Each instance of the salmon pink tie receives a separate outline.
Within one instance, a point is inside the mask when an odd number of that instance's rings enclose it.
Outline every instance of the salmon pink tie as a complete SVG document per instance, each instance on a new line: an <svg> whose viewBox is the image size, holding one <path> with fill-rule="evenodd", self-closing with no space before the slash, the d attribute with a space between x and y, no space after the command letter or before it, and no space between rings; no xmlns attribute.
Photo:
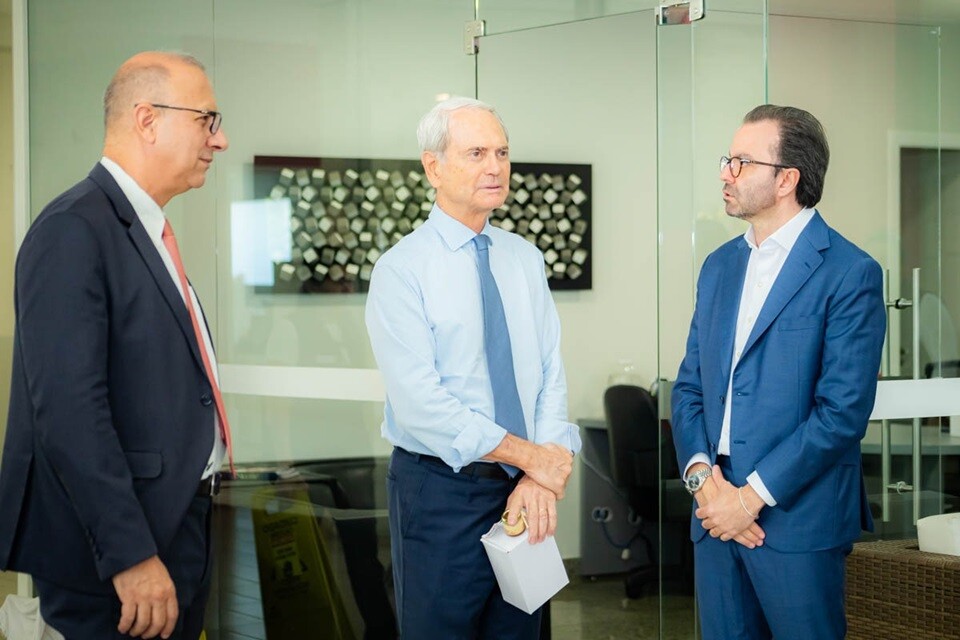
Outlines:
<svg viewBox="0 0 960 640"><path fill-rule="evenodd" d="M213 391L222 436L226 444L230 468L231 472L235 472L233 461L231 436L221 392L208 355L200 327L197 313L194 307L176 239L169 221L165 221L162 237L163 242L172 259L179 278L180 286L191 321L207 377Z"/></svg>

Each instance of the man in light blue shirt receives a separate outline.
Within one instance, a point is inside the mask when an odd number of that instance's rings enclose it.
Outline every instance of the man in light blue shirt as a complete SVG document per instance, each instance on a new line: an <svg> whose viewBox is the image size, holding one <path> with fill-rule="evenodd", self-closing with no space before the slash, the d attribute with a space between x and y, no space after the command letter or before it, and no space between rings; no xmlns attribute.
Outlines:
<svg viewBox="0 0 960 640"><path fill-rule="evenodd" d="M510 168L507 132L493 108L473 99L453 98L438 104L422 119L417 132L424 169L436 192L436 203L427 222L386 252L374 268L366 309L366 321L373 349L388 391L382 433L395 447L388 476L393 564L398 618L403 638L537 638L541 615L529 615L504 602L479 538L508 509L511 524L525 511L530 541L535 544L556 531L556 501L563 496L580 440L577 427L567 420L565 375L560 354L560 325L538 249L520 237L490 225L487 216L507 199Z"/></svg>

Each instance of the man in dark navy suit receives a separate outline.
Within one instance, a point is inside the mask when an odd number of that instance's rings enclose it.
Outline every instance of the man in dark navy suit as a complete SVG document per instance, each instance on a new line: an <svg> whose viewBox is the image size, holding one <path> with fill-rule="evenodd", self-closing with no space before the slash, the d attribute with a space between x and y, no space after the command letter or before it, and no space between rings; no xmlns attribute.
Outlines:
<svg viewBox="0 0 960 640"><path fill-rule="evenodd" d="M185 276L177 245L162 209L174 196L203 185L215 153L228 147L211 85L199 61L182 54L144 52L125 62L111 81L104 98L106 136L102 159L85 179L51 202L32 225L18 254L15 291L16 327L9 420L0 474L0 567L32 575L45 620L70 640L138 637L197 638L201 632L210 574L209 513L221 463L229 452L229 437L209 333L197 299Z"/></svg>

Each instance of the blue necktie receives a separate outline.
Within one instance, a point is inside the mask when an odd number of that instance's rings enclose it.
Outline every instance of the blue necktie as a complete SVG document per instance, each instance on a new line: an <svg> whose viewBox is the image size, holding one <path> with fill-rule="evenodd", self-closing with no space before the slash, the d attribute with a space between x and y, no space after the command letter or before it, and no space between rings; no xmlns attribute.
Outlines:
<svg viewBox="0 0 960 640"><path fill-rule="evenodd" d="M474 237L478 260L478 270L481 288L484 320L484 345L490 379L493 393L496 423L517 437L527 439L527 433L521 404L517 388L510 338L501 297L490 267L488 246L490 241L489 237L481 234ZM502 463L503 468L513 477L519 471L514 467Z"/></svg>

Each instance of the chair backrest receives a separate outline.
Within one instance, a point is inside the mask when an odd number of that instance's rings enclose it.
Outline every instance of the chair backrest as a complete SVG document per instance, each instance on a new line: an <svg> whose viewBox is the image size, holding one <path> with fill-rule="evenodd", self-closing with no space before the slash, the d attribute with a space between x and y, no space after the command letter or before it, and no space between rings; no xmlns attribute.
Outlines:
<svg viewBox="0 0 960 640"><path fill-rule="evenodd" d="M656 517L660 479L659 461L661 438L661 432L656 401L646 389L632 385L613 385L606 390L604 396L604 407L610 447L611 478L618 487L626 491L632 508L644 517Z"/></svg>

